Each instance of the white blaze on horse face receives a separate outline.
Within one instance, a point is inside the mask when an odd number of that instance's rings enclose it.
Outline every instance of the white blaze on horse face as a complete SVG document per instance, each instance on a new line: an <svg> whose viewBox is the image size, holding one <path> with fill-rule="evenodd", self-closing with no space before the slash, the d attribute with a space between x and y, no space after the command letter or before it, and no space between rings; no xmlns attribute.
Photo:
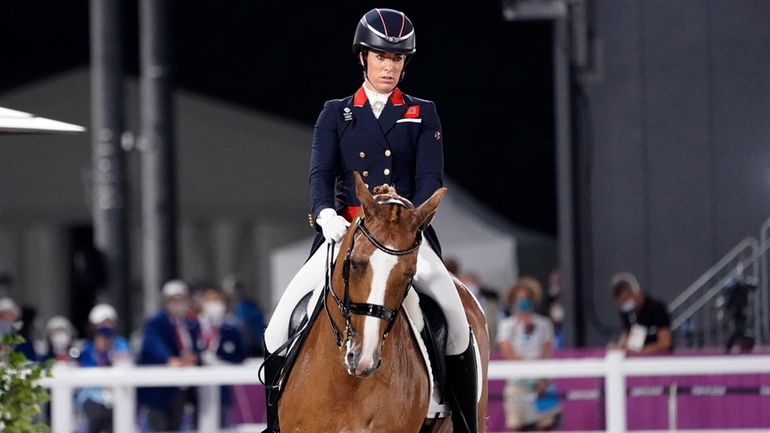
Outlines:
<svg viewBox="0 0 770 433"><path fill-rule="evenodd" d="M367 303L377 305L384 306L384 303L387 290L387 282L392 271L398 260L397 256L391 255L376 249L369 259L372 275L372 279L370 287L370 291ZM358 364L359 369L365 370L374 367L374 355L378 348L381 338L380 331L380 326L384 324L383 320L377 318L366 316L364 323L364 337L361 352L361 357ZM387 248L393 248L389 244Z"/></svg>

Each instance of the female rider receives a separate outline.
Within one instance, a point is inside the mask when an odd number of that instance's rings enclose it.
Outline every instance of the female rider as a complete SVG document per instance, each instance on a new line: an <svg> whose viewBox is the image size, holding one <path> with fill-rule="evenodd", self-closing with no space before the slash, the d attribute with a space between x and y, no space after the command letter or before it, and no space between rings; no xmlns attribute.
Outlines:
<svg viewBox="0 0 770 433"><path fill-rule="evenodd" d="M360 172L369 189L384 184L393 185L399 194L419 206L443 185L443 157L441 125L434 103L404 94L397 86L404 76L404 69L415 49L415 37L412 22L401 12L389 9L372 9L360 19L354 35L353 50L363 69L363 85L351 96L326 102L314 129L309 179L312 210L309 221L319 232L313 247L314 252L290 283L280 301L265 332L266 351L274 355L266 357L265 374L268 396L268 431L278 431L277 408L277 383L284 356L282 345L287 341L290 316L295 306L306 294L323 285L326 259L325 248L317 248L324 242L340 242L359 206L355 193L354 171ZM429 226L425 231L426 242L420 247L414 285L420 293L430 296L442 309L448 325L446 372L455 432L476 432L477 376L472 338L464 309L451 277L440 257L440 247L434 230Z"/></svg>

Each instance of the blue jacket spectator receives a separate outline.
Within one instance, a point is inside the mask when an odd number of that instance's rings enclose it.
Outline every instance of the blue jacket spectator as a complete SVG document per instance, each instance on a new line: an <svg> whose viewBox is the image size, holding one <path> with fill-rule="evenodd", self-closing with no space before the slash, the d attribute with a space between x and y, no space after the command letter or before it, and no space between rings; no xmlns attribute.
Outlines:
<svg viewBox="0 0 770 433"><path fill-rule="evenodd" d="M266 325L264 314L258 305L249 297L247 288L238 280L236 276L232 275L225 278L223 282L225 296L229 295L232 302L232 313L237 325L240 329L245 351L247 357L260 357L264 355L264 330Z"/></svg>
<svg viewBox="0 0 770 433"><path fill-rule="evenodd" d="M189 306L188 289L185 283L175 280L165 284L163 289L164 301L164 309L147 319L143 327L141 349L136 362L140 365L166 365L172 367L192 366L200 364L200 328L197 321L187 317ZM181 420L187 396L184 389L170 387L160 387L156 388L139 388L137 394L140 405L149 410L148 419L150 431L178 431L181 424Z"/></svg>
<svg viewBox="0 0 770 433"><path fill-rule="evenodd" d="M106 304L98 304L90 311L89 320L93 337L86 342L80 354L79 363L80 367L108 367L118 364L130 362L130 353L128 343L126 339L115 334L115 327L118 319L116 310L111 306ZM93 433L112 432L112 405L110 390L92 387L82 389L77 395L77 402L87 421L87 433Z"/></svg>
<svg viewBox="0 0 770 433"><path fill-rule="evenodd" d="M246 335L244 339L248 347L247 351L248 355L258 357L264 355L263 339L264 331L266 325L263 313L255 302L244 298L233 308L233 313L241 328Z"/></svg>
<svg viewBox="0 0 770 433"><path fill-rule="evenodd" d="M206 365L214 365L226 363L234 364L243 362L246 357L246 351L240 331L236 325L226 322L226 306L225 295L217 289L206 289L201 298L201 310L199 318L203 345L202 362ZM232 387L226 386L221 388L221 397L223 421L223 426L226 427L230 424L227 419L228 410L232 402Z"/></svg>

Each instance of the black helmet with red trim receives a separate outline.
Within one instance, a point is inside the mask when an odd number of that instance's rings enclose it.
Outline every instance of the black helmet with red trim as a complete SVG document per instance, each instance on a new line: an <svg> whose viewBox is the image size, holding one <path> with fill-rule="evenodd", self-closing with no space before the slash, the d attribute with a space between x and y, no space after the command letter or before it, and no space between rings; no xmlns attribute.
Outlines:
<svg viewBox="0 0 770 433"><path fill-rule="evenodd" d="M367 49L412 55L416 50L414 28L410 19L402 12L391 9L381 8L375 8L366 13L358 23L353 40L353 52L357 54L361 51Z"/></svg>

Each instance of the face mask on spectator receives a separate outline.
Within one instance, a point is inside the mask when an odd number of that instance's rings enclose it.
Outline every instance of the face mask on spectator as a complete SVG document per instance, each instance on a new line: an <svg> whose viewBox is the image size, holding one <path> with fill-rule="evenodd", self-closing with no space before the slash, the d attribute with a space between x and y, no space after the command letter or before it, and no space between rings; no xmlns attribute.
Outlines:
<svg viewBox="0 0 770 433"><path fill-rule="evenodd" d="M214 324L219 324L223 322L226 312L226 306L224 302L218 301L210 301L203 304L202 309L203 315Z"/></svg>
<svg viewBox="0 0 770 433"><path fill-rule="evenodd" d="M97 334L105 337L110 338L114 335L114 328L111 326L103 325L96 328L96 332Z"/></svg>
<svg viewBox="0 0 770 433"><path fill-rule="evenodd" d="M517 312L520 312L525 313L530 312L534 309L534 305L531 299L527 298L521 298L523 299L518 299L516 302L515 308Z"/></svg>
<svg viewBox="0 0 770 433"><path fill-rule="evenodd" d="M68 332L64 331L54 331L50 337L51 343L54 349L55 350L59 351L67 349L71 341L71 337Z"/></svg>
<svg viewBox="0 0 770 433"><path fill-rule="evenodd" d="M622 312L626 313L630 313L631 312L636 308L636 304L635 299L631 298L621 304L620 308Z"/></svg>

